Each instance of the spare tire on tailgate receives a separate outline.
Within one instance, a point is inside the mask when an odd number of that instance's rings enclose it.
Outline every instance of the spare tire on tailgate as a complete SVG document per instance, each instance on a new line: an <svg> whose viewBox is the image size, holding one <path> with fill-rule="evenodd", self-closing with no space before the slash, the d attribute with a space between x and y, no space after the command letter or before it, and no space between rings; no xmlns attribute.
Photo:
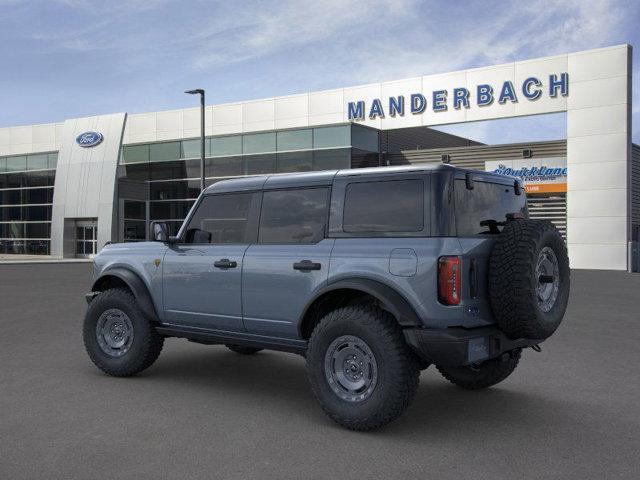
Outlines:
<svg viewBox="0 0 640 480"><path fill-rule="evenodd" d="M554 225L547 221L523 219L514 219L507 222L497 240L489 259L489 293L492 311L500 329L510 338L546 339L556 330L562 320L568 303L570 284L570 273L568 256L564 240Z"/></svg>

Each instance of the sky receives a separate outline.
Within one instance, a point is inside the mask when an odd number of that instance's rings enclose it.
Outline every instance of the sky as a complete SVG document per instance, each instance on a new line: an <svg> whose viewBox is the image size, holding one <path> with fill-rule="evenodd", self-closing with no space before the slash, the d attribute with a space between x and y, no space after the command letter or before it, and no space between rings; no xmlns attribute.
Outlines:
<svg viewBox="0 0 640 480"><path fill-rule="evenodd" d="M58 0L36 1L0 0L0 119L0 127L54 122L70 118L113 112L137 113L195 106L198 100L183 93L188 88L206 88L208 105L255 99L427 75L626 43L635 44L633 80L633 140L640 143L640 2L636 0L530 0L526 1L382 0L249 1L153 0ZM488 143L557 139L566 136L566 115L558 114L442 127L444 130Z"/></svg>

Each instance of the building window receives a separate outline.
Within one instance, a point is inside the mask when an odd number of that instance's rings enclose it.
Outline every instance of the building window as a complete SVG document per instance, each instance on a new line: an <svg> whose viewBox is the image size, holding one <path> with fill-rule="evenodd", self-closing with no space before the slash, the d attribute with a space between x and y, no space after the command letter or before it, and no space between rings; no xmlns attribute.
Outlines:
<svg viewBox="0 0 640 480"><path fill-rule="evenodd" d="M50 245L53 190L57 160L56 152L4 157L0 158L0 254L19 254L46 255L50 253Z"/></svg>
<svg viewBox="0 0 640 480"><path fill-rule="evenodd" d="M243 171L242 156L233 156L231 157L218 157L206 159L205 164L205 175L208 177L230 177L243 175Z"/></svg>
<svg viewBox="0 0 640 480"><path fill-rule="evenodd" d="M149 162L150 156L150 144L144 145L138 145L124 146L122 152L122 162L126 164L129 163L136 163Z"/></svg>
<svg viewBox="0 0 640 480"><path fill-rule="evenodd" d="M323 170L346 169L350 168L351 160L351 149L347 148L338 149L318 150L313 152L313 170Z"/></svg>
<svg viewBox="0 0 640 480"><path fill-rule="evenodd" d="M357 125L353 125L351 135L351 144L354 148L370 152L379 152L379 134L378 130L373 129Z"/></svg>
<svg viewBox="0 0 640 480"><path fill-rule="evenodd" d="M347 147L351 145L351 141L350 134L351 130L349 125L343 126L313 128L313 149L326 148Z"/></svg>
<svg viewBox="0 0 640 480"><path fill-rule="evenodd" d="M276 133L261 133L259 134L253 134L243 135L242 152L248 154L276 152Z"/></svg>
<svg viewBox="0 0 640 480"><path fill-rule="evenodd" d="M181 153L180 158L184 159L195 158L201 158L201 139L193 139L191 140L185 140L181 142ZM211 139L206 137L205 142L205 156L211 156Z"/></svg>
<svg viewBox="0 0 640 480"><path fill-rule="evenodd" d="M298 130L290 130L277 132L277 151L300 150L311 150L313 147L313 133L312 129L302 129Z"/></svg>
<svg viewBox="0 0 640 480"><path fill-rule="evenodd" d="M244 167L245 168L244 172L246 175L269 174L276 172L276 154L260 154L258 155L243 155Z"/></svg>
<svg viewBox="0 0 640 480"><path fill-rule="evenodd" d="M150 220L157 221L180 220L185 219L194 202L193 200L177 200L173 201L150 201Z"/></svg>
<svg viewBox="0 0 640 480"><path fill-rule="evenodd" d="M238 155L242 154L242 135L233 135L235 136L215 137L211 139L211 150L210 155L216 157L228 156L233 155Z"/></svg>
<svg viewBox="0 0 640 480"><path fill-rule="evenodd" d="M181 142L168 142L164 143L150 144L150 162L179 160L181 157Z"/></svg>
<svg viewBox="0 0 640 480"><path fill-rule="evenodd" d="M313 170L313 151L302 151L298 152L277 153L277 173L300 172Z"/></svg>

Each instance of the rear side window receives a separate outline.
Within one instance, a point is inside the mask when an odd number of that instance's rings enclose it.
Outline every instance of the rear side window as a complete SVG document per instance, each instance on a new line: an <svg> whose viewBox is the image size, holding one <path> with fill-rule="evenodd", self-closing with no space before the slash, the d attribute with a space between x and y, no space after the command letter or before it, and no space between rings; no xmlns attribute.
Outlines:
<svg viewBox="0 0 640 480"><path fill-rule="evenodd" d="M329 190L325 188L308 188L304 189L293 189L273 191L264 191L259 231L259 243L282 244L308 244L315 243L324 238L327 219Z"/></svg>
<svg viewBox="0 0 640 480"><path fill-rule="evenodd" d="M206 243L217 244L246 243L247 228L252 198L252 193L239 193L237 194L226 194L205 196L198 206L189 222L185 237L185 243L201 244Z"/></svg>
<svg viewBox="0 0 640 480"><path fill-rule="evenodd" d="M402 180L352 183L347 185L345 197L343 220L343 231L350 233L375 232L418 232L424 230L424 182L420 178L410 180Z"/></svg>
<svg viewBox="0 0 640 480"><path fill-rule="evenodd" d="M508 213L517 213L526 214L526 198L524 194L516 195L513 186L475 181L473 190L467 190L465 180L455 180L456 211L456 226L458 236L471 236L481 234L499 233L502 227L499 223L505 222Z"/></svg>

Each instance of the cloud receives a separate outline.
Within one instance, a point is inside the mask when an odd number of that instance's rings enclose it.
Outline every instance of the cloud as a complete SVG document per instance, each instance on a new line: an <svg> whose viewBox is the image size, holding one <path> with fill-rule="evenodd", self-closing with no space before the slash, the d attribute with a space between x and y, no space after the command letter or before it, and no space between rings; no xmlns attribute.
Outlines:
<svg viewBox="0 0 640 480"><path fill-rule="evenodd" d="M10 4L7 0L0 0L0 14L6 27L0 33L2 48L33 63L34 71L42 58L66 59L81 53L99 53L100 65L111 79L126 76L133 89L145 87L146 98L162 98L162 91L187 81L215 79L218 101L231 101L376 82L451 71L610 45L639 39L634 22L640 15L640 4L635 0L553 0L458 2L443 0L349 0L283 1L249 0L240 2L193 0L99 1L95 0L59 0ZM637 117L640 102L639 75L634 75L634 113ZM161 104L156 108L171 108L171 104ZM107 83L102 90L110 91Z"/></svg>

